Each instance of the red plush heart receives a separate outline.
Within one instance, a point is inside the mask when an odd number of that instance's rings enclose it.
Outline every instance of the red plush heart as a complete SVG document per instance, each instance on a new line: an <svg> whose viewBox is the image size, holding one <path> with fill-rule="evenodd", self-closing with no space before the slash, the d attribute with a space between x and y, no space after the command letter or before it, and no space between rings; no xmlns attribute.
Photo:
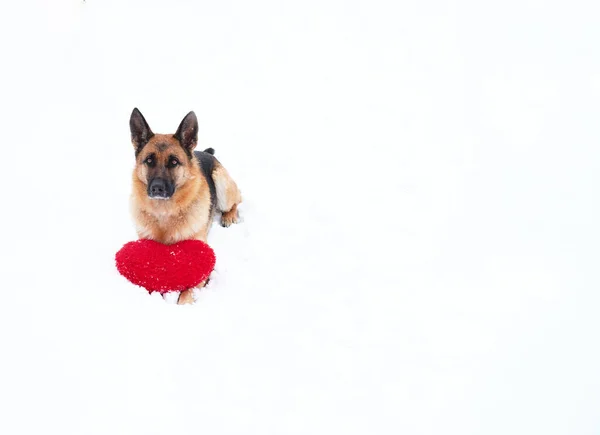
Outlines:
<svg viewBox="0 0 600 435"><path fill-rule="evenodd" d="M195 287L208 278L214 267L216 259L214 252L208 244L198 240L186 240L170 245L165 245L152 240L137 240L126 244L118 251L115 257L117 269L127 279L134 284L145 288L151 293L155 291L162 294L171 291L180 291Z"/></svg>

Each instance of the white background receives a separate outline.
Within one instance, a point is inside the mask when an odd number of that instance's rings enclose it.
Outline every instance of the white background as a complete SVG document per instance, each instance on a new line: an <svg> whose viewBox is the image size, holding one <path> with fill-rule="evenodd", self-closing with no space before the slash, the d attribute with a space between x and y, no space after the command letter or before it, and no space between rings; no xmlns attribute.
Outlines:
<svg viewBox="0 0 600 435"><path fill-rule="evenodd" d="M330 1L61 1L4 2L0 8L0 118L1 122L0 215L0 432L4 434L566 434L600 433L599 254L600 11L595 1ZM189 109L200 119L200 147L211 146L243 190L242 224L228 229L215 225L209 239L218 256L212 282L194 306L178 307L129 284L114 269L114 252L136 235L127 209L134 150L129 142L128 117L137 105L155 132L172 133Z"/></svg>

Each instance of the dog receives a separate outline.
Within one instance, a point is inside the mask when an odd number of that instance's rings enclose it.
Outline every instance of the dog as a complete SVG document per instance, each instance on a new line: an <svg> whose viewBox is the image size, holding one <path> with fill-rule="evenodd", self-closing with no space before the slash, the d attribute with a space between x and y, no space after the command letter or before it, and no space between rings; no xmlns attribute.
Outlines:
<svg viewBox="0 0 600 435"><path fill-rule="evenodd" d="M132 179L131 210L139 239L151 239L164 244L171 244L188 239L196 239L206 241L215 214L220 212L220 222L224 228L238 222L238 206L242 200L241 193L236 184L227 171L214 156L214 149L210 148L203 151L195 151L198 139L198 122L194 111L190 112L185 116L174 134L154 134L140 111L134 107L130 119L131 141L134 147L136 162ZM186 304L193 303L193 289L188 289L181 292L178 298L178 304ZM207 282L203 282L197 287L203 287Z"/></svg>

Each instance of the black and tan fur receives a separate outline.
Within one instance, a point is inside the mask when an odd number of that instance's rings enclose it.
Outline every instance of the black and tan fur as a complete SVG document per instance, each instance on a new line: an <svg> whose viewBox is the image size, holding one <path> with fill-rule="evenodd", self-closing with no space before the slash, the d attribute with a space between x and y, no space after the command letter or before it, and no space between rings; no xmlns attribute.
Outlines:
<svg viewBox="0 0 600 435"><path fill-rule="evenodd" d="M239 189L226 170L214 156L214 150L194 151L198 138L198 123L195 113L191 112L184 118L175 134L154 134L139 110L135 108L131 115L130 122L131 138L135 150L136 164L133 174L133 186L131 200L131 209L139 237L169 244L188 239L206 240L215 212L221 213L221 224L226 227L238 221L237 207L242 199ZM192 289L187 289L179 295L178 304L193 303Z"/></svg>

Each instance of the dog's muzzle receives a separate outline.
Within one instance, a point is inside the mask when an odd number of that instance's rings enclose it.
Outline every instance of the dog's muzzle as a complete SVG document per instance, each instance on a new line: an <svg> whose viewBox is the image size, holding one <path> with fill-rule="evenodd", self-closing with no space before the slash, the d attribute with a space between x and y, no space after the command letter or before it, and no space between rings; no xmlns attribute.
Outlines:
<svg viewBox="0 0 600 435"><path fill-rule="evenodd" d="M155 199L169 199L173 195L174 191L173 184L162 178L154 178L148 185L148 197Z"/></svg>

